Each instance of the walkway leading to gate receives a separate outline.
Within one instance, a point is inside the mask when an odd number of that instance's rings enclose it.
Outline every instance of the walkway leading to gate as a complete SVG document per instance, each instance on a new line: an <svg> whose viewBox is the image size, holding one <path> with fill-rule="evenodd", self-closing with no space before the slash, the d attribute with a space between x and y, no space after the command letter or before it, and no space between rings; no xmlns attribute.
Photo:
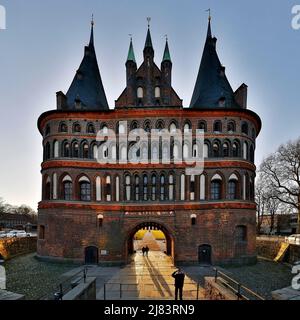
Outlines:
<svg viewBox="0 0 300 320"><path fill-rule="evenodd" d="M171 275L176 269L170 257L159 251L150 251L148 257L142 255L141 251L138 251L133 257L131 264L128 265L118 271L97 293L97 299L102 300L104 299L109 300L145 300L149 299L162 300L169 300L174 299L174 280ZM192 300L199 299L203 299L204 295L204 289L188 276L186 274L183 295L184 299L188 300Z"/></svg>

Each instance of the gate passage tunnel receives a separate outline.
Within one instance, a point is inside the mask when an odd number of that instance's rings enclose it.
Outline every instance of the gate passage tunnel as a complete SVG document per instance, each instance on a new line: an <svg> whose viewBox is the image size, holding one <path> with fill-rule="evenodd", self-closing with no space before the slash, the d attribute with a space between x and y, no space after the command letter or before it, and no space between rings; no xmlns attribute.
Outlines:
<svg viewBox="0 0 300 320"><path fill-rule="evenodd" d="M172 237L169 232L165 227L158 223L154 222L146 222L138 225L130 232L128 240L128 254L130 255L140 250L144 247L148 246L150 251L161 251L165 253L170 256L174 257L174 242Z"/></svg>

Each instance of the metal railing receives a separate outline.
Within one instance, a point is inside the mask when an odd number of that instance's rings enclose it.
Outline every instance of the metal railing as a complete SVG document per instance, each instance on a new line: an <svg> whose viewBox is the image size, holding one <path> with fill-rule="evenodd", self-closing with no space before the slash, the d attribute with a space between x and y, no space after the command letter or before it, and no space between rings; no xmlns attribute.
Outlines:
<svg viewBox="0 0 300 320"><path fill-rule="evenodd" d="M108 282L103 285L103 300L116 299L121 299L130 297L130 292L132 297L139 298L140 292L144 291L140 286L139 282L133 283L122 283ZM168 289L164 288L163 286L159 288L152 288L156 285L152 282L147 283L143 282L141 285L144 287L148 285L152 287L150 292L160 293L160 298L167 298L165 297L173 298L175 291L174 283L164 283L164 286L168 286ZM196 287L193 289L183 289L184 294L190 293L187 295L193 298L193 300L199 300L200 296L200 289L201 287L199 282L185 282L184 286L192 285ZM144 296L144 298L154 298L158 296L152 297L148 297ZM134 287L130 291L129 287ZM196 293L193 295L191 294Z"/></svg>
<svg viewBox="0 0 300 320"><path fill-rule="evenodd" d="M38 300L62 300L63 296L70 291L75 287L83 280L84 284L86 282L87 274L87 267L85 267L73 275L61 282L51 290L51 293L47 293Z"/></svg>
<svg viewBox="0 0 300 320"><path fill-rule="evenodd" d="M237 296L237 300L265 300L263 297L256 293L239 282L220 271L216 268L214 268L215 274L215 281L216 283L220 282L219 283L227 288L231 291Z"/></svg>

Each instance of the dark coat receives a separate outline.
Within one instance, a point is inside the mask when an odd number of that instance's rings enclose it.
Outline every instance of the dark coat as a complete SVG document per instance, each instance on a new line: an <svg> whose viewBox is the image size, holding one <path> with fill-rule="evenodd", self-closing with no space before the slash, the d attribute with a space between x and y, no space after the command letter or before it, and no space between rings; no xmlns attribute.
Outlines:
<svg viewBox="0 0 300 320"><path fill-rule="evenodd" d="M184 282L185 274L183 272L175 271L172 275L173 278L175 278L175 287L182 288L183 288L184 284Z"/></svg>

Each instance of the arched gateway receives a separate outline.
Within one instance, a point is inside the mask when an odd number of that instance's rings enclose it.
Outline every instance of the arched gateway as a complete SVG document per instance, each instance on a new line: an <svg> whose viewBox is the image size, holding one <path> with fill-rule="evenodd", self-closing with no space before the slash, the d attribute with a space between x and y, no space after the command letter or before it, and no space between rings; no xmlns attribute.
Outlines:
<svg viewBox="0 0 300 320"><path fill-rule="evenodd" d="M150 27L147 31L142 64L138 66L131 41L126 64L126 87L115 103L115 109L109 108L99 70L94 43L94 30L92 30L89 44L85 48L82 62L67 93L57 92L57 109L43 113L39 118L38 127L43 139L44 159L42 165L42 198L38 211L39 236L37 250L40 257L68 259L91 263L125 264L133 250L133 236L138 229L162 230L166 238L166 253L173 257L174 262L191 264L232 262L245 263L256 261L256 207L254 199L255 164L254 157L257 137L261 129L261 121L258 115L247 108L247 86L243 83L235 92L231 87L217 53L216 38L212 36L210 20L203 55L190 106L185 106L172 86L172 59L167 41L160 66L155 63L155 56ZM193 173L185 169L196 166L185 161L189 155L198 160L199 154L203 154L204 165L203 172ZM171 140L166 142L163 136L150 140L154 129L158 135L168 132ZM199 147L198 129L204 130L203 149L202 153ZM99 132L104 134L103 141L99 141ZM131 141L134 135L137 141Z"/></svg>
<svg viewBox="0 0 300 320"><path fill-rule="evenodd" d="M134 237L136 233L140 230L145 230L150 231L155 230L162 231L165 237L166 247L165 253L170 256L174 259L175 251L174 241L174 237L170 231L162 224L158 222L154 221L146 221L148 222L143 222L136 225L128 234L128 235L126 243L126 249L127 257L135 252L134 247Z"/></svg>

